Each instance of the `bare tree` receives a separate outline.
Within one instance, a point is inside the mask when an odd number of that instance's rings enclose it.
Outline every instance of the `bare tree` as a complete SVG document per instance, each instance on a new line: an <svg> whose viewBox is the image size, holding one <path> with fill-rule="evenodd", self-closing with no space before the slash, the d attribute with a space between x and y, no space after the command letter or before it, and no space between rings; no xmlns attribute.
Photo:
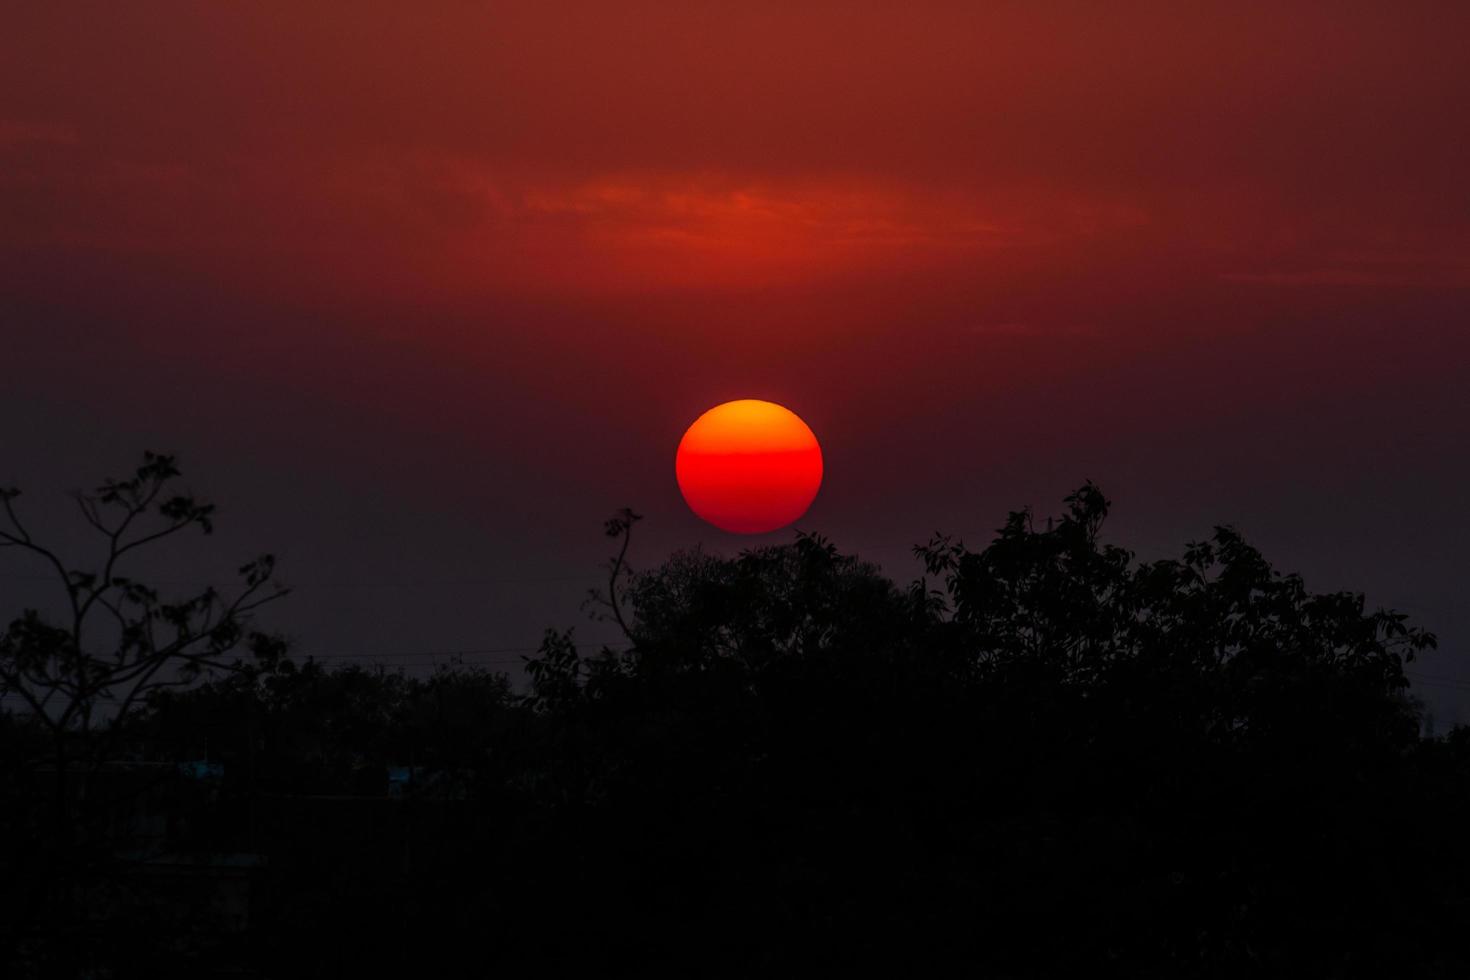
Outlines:
<svg viewBox="0 0 1470 980"><path fill-rule="evenodd" d="M173 488L180 474L173 456L145 453L141 465L126 479L107 481L93 492L74 496L82 518L101 538L100 554L93 568L71 567L53 548L38 542L16 511L17 488L0 488L5 526L0 526L0 548L29 554L51 570L64 595L60 614L52 618L27 608L0 633L0 694L18 696L52 740L55 768L55 818L59 837L70 829L68 776L82 766L93 771L105 761L130 714L158 689L189 684L208 672L257 670L282 654L281 645L250 629L251 612L289 591L273 581L274 559L267 554L238 568L243 584L229 596L211 587L183 599L167 600L156 589L123 572L128 560L144 549L192 529L212 533L214 506Z"/></svg>

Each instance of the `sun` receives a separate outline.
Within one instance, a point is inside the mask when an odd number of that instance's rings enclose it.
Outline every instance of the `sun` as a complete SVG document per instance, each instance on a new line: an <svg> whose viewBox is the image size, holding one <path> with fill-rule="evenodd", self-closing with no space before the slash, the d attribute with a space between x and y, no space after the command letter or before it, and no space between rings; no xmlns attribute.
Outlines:
<svg viewBox="0 0 1470 980"><path fill-rule="evenodd" d="M792 524L806 512L817 495L824 474L821 447L812 431L797 414L773 402L751 399L724 402L701 415L684 434L676 454L676 479L685 501L696 515L722 530L743 534L766 533Z"/></svg>

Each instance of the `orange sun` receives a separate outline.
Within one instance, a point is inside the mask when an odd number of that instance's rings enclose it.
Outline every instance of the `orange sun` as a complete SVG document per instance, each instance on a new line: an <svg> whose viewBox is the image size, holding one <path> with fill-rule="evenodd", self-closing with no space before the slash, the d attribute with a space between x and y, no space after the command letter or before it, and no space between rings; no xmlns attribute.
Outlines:
<svg viewBox="0 0 1470 980"><path fill-rule="evenodd" d="M747 398L722 404L702 414L685 433L676 453L676 479L685 500L695 514L722 530L745 534L765 533L789 525L804 515L819 490L823 472L822 452L813 432L799 417L781 405Z"/></svg>

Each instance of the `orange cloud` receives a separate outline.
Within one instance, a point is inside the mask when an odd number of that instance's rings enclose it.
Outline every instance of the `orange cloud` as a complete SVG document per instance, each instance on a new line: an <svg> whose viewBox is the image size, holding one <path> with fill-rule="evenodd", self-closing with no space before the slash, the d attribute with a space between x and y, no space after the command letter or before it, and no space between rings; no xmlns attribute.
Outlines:
<svg viewBox="0 0 1470 980"><path fill-rule="evenodd" d="M545 283L615 286L754 286L932 266L969 257L1050 246L1099 233L1135 227L1145 222L1140 212L1126 206L1080 202L1065 195L968 192L918 187L898 182L841 177L743 179L697 174L620 175L575 182L511 185L469 177L461 171L460 184L482 203L485 223L477 237L484 254L515 267L517 276Z"/></svg>

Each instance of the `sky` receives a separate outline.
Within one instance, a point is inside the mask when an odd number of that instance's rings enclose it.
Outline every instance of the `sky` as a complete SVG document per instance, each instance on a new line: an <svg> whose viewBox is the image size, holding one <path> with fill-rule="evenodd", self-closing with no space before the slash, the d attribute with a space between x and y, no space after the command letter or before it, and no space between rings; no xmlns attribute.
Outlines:
<svg viewBox="0 0 1470 980"><path fill-rule="evenodd" d="M1108 536L1154 559L1228 522L1313 588L1361 590L1441 634L1443 651L1415 666L1415 684L1442 724L1470 720L1470 602L1463 591L1470 414L1470 58L1470 6L1457 2L1004 3L630 2L52 3L7 10L0 59L0 473L62 542L82 548L61 495L127 468L144 448L178 453L192 485L221 504L220 533L166 558L182 580L273 550L296 593L266 617L305 653L388 664L433 662L450 652L509 669L547 626L574 626L588 643L612 636L578 607L607 550L600 522L625 504L640 510L635 566L697 543L724 553L788 537L736 538L699 523L680 502L673 449L699 413L730 398L767 398L797 411L823 442L826 483L802 526L911 577L909 546L942 529L980 546L1013 508L1054 512L1067 492L1091 478L1115 501ZM26 597L34 571L10 563L0 582Z"/></svg>

